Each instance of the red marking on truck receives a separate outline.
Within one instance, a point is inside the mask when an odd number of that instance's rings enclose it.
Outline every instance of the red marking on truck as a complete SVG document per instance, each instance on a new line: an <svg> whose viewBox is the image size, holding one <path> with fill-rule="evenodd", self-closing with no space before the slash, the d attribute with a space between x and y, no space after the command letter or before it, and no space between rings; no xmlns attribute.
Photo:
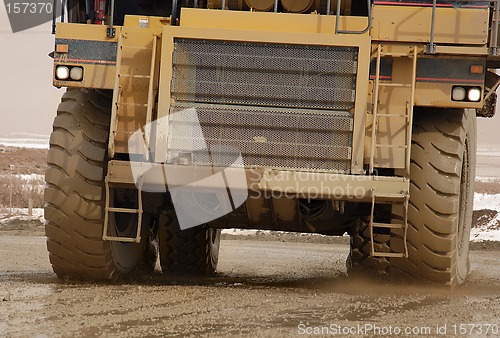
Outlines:
<svg viewBox="0 0 500 338"><path fill-rule="evenodd" d="M68 62L78 63L93 64L100 64L115 65L116 61L95 60L86 59L82 59L62 58L55 58L54 61L57 62L67 63Z"/></svg>

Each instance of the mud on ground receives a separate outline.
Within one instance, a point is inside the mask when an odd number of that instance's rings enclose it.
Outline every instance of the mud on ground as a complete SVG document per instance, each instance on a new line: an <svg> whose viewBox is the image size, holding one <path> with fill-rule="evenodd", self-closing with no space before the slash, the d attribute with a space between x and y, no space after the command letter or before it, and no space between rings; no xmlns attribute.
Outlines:
<svg viewBox="0 0 500 338"><path fill-rule="evenodd" d="M158 271L117 284L74 283L57 279L50 268L42 224L37 220L32 221L12 220L0 226L0 337L78 337L101 336L108 337L223 336L274 337L302 336L306 333L317 333L321 336L387 336L400 332L402 336L459 336L500 336L500 244L496 242L471 243L471 273L465 285L455 290L449 290L431 285L404 284L380 280L353 279L346 276L345 261L348 251L347 238L343 238L283 233L258 233L253 236L223 235L218 272L215 277L200 279L175 279L164 276ZM24 173L43 173L45 157L44 150L11 151L0 147L0 161L0 175L12 163ZM481 182L478 192L500 193L499 182ZM479 225L495 216L496 211L482 210L475 213L475 221Z"/></svg>
<svg viewBox="0 0 500 338"><path fill-rule="evenodd" d="M0 232L0 336L11 337L45 336L49 337L130 336L174 337L217 336L278 337L300 336L307 332L320 332L322 336L389 336L388 332L410 332L409 336L449 336L466 327L473 333L464 336L497 336L500 323L500 266L498 262L499 251L471 251L472 271L467 283L459 289L449 290L430 285L399 284L381 280L350 279L346 276L345 263L348 247L345 243L307 243L272 240L265 235L253 236L252 240L222 240L218 273L215 277L200 279L172 279L162 275L159 271L118 284L73 283L61 281L52 273L45 246L45 238L39 235L39 229L32 229L33 233L24 232L19 234L14 227ZM476 333L488 328L489 335Z"/></svg>

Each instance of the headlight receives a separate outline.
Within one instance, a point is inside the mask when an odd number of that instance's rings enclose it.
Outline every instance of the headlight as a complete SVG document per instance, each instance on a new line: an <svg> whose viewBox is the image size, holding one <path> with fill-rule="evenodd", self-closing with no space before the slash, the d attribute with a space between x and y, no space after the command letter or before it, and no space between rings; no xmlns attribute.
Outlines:
<svg viewBox="0 0 500 338"><path fill-rule="evenodd" d="M68 67L64 66L58 66L56 69L56 78L60 80L66 80L70 76L70 72Z"/></svg>
<svg viewBox="0 0 500 338"><path fill-rule="evenodd" d="M83 78L83 68L76 66L74 67L72 67L70 71L70 78L73 80L77 81L81 81Z"/></svg>
<svg viewBox="0 0 500 338"><path fill-rule="evenodd" d="M475 88L470 88L468 92L468 100L473 102L477 102L480 101L481 97L481 92L480 88L473 87Z"/></svg>
<svg viewBox="0 0 500 338"><path fill-rule="evenodd" d="M466 90L462 87L454 87L452 91L452 99L455 101L463 101L466 97Z"/></svg>

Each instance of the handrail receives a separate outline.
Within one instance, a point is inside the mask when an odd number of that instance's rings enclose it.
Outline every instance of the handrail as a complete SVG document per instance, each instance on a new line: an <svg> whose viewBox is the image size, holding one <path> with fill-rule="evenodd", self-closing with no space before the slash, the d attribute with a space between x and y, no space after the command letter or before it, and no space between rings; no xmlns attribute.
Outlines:
<svg viewBox="0 0 500 338"><path fill-rule="evenodd" d="M55 34L56 32L56 19L57 17L56 12L56 8L57 0L53 0L52 7L53 5L52 16L52 29L51 34Z"/></svg>
<svg viewBox="0 0 500 338"><path fill-rule="evenodd" d="M171 23L169 23L173 26L175 26L177 25L178 13L179 9L178 8L178 0L172 0L171 18Z"/></svg>
<svg viewBox="0 0 500 338"><path fill-rule="evenodd" d="M488 7L493 7L491 6L494 2L494 15L490 24L494 23L494 28L493 25L490 27L492 36L491 35L489 50L489 55L493 55L498 56L499 54L498 38L500 6L500 0L491 0L487 1L477 0L470 1L463 0L459 0L456 2L479 3L489 3ZM432 8L431 21L429 44L426 45L425 52L428 54L436 54L435 33L435 20L437 4L437 0L433 0Z"/></svg>
<svg viewBox="0 0 500 338"><path fill-rule="evenodd" d="M492 45L490 45L489 51L489 55L499 56L498 36L499 22L500 1L496 0L495 1L495 17L494 19L495 23L495 27L492 33L493 34L493 38Z"/></svg>
<svg viewBox="0 0 500 338"><path fill-rule="evenodd" d="M116 30L113 25L114 23L114 14L115 0L111 0L110 3L110 7L109 24L107 30L107 36L110 37L115 37L116 33Z"/></svg>
<svg viewBox="0 0 500 338"><path fill-rule="evenodd" d="M435 17L437 0L433 0L432 12L431 17L431 19L430 40L428 45L426 45L426 53L431 54L436 54L436 46L434 42L435 22Z"/></svg>
<svg viewBox="0 0 500 338"><path fill-rule="evenodd" d="M362 34L367 33L371 26L371 0L367 0L368 9L368 18L367 27L364 29L360 31L344 30L340 30L339 27L340 16L341 0L337 0L337 10L336 17L335 30L335 34ZM328 13L329 11L331 9L328 9Z"/></svg>

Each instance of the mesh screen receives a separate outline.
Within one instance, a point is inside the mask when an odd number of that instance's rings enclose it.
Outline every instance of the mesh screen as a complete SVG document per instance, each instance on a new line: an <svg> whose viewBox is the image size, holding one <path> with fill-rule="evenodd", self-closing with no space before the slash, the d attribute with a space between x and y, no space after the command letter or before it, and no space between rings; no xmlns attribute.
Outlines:
<svg viewBox="0 0 500 338"><path fill-rule="evenodd" d="M173 99L180 101L267 106L335 110L349 110L354 106L357 59L357 49L344 47L232 42L211 40L176 39L174 43L172 91Z"/></svg>
<svg viewBox="0 0 500 338"><path fill-rule="evenodd" d="M350 168L353 122L352 113L314 110L201 104L177 104L172 106L169 124L168 158L172 161L180 154L190 153L194 164L229 166L234 160L234 152L226 153L223 149L231 149L241 152L245 167L267 167L287 169L341 172L348 172ZM179 113L188 108L196 108L196 120Z"/></svg>

